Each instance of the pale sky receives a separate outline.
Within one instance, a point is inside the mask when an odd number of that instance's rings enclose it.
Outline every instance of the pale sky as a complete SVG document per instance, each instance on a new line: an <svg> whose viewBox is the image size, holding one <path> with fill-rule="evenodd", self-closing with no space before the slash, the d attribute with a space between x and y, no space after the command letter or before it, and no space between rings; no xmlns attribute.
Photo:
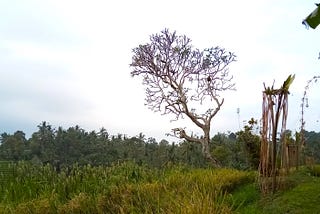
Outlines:
<svg viewBox="0 0 320 214"><path fill-rule="evenodd" d="M293 131L299 130L301 114L301 100L307 80L320 73L320 62L318 58L320 50L320 28L307 30L300 22L315 9L314 1L306 0L260 0L231 0L227 1L215 0L164 0L160 1L146 0L121 0L117 1L95 0L88 1L74 0L0 0L0 133L21 130L30 135L42 121L46 121L54 127L68 127L78 125L88 131L95 130L104 127L112 134L120 133L135 136L141 132L160 141L173 128L182 126L197 133L197 128L187 121L179 122L170 122L173 116L163 116L148 109L144 104L145 94L141 79L130 77L130 66L133 48L148 41L150 35L157 33L166 28L191 38L193 46L200 49L216 46L221 46L237 54L237 62L233 62L229 68L236 84L237 91L231 91L224 95L225 102L221 110L212 122L212 134L219 132L236 131L243 126L243 121L252 118L261 119L262 94L264 81L270 87L275 79L275 86L279 88L289 74L295 74L296 78L292 85L289 101L289 111L287 127ZM320 131L320 99L318 95L320 84L315 83L309 90L309 107L305 117L307 130Z"/></svg>

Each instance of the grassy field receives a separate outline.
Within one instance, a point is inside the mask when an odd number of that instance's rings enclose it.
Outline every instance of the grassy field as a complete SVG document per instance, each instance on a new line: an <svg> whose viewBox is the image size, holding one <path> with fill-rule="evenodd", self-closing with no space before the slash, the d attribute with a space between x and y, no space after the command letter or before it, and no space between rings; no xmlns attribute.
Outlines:
<svg viewBox="0 0 320 214"><path fill-rule="evenodd" d="M286 186L284 189L273 195L262 197L259 192L254 183L249 184L242 186L235 190L232 194L233 201L238 204L238 209L234 210L234 213L250 213L265 214L269 213L288 214L286 213L295 214L313 214L320 213L320 177L319 179L320 166L316 166L312 168L301 167L298 171L292 172L286 180Z"/></svg>
<svg viewBox="0 0 320 214"><path fill-rule="evenodd" d="M117 164L109 167L75 166L68 169L63 169L58 173L50 166L37 166L27 163L9 164L5 162L0 162L0 213L115 213L229 213L317 213L320 208L319 202L320 198L320 180L317 176L318 172L316 167L312 170L304 168L292 174L288 179L288 187L275 195L262 198L255 182L256 176L254 172L241 171L230 169L194 169L184 166L168 166L162 169L151 169L145 166L140 166L129 162Z"/></svg>

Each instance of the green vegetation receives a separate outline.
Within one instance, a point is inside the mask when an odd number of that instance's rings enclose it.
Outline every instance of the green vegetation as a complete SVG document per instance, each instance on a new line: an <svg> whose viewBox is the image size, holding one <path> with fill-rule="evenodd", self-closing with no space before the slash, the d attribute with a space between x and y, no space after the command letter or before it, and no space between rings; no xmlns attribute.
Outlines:
<svg viewBox="0 0 320 214"><path fill-rule="evenodd" d="M164 140L158 142L152 137L146 138L144 134L140 133L132 137L122 134L111 135L106 129L102 128L98 131L86 131L78 126L72 127L65 129L61 127L55 128L46 122L42 122L38 127L38 130L32 134L28 139L23 131L17 131L13 134L3 133L0 136L0 160L11 161L30 161L35 164L45 165L49 163L55 167L58 172L60 168L71 166L76 163L80 166L89 164L93 166L109 166L115 163L126 161L132 161L141 165L147 165L150 167L160 168L168 163L175 164L185 164L194 167L208 167L208 161L203 157L201 144L185 141L177 143ZM211 138L210 145L210 152L216 157L223 167L239 169L257 169L260 149L260 139L254 119L252 119L244 127L244 129L236 133L218 133ZM320 133L304 131L306 142L301 158L302 164L305 157L312 157L315 163L320 163Z"/></svg>
<svg viewBox="0 0 320 214"><path fill-rule="evenodd" d="M64 167L71 166L75 163L81 166L89 164L93 166L109 166L115 163L126 161L132 161L137 163L159 168L168 163L175 164L186 164L193 167L206 167L209 165L202 152L202 148L200 144L184 141L177 143L174 142L170 143L166 140L162 140L158 142L153 138L147 138L141 133L132 137L122 134L112 135L108 133L106 129L102 128L97 132L95 131L88 132L78 126L72 127L64 129L60 126L57 130L47 123L43 122L38 127L38 131L34 132L28 140L22 131L16 131L14 134L2 133L0 137L0 160L13 161L30 161L35 164L45 165L49 163L54 166L57 170ZM252 167L252 165L247 157L247 150L245 146L244 138L239 139L235 133L227 133L229 134L218 133L210 140L210 150L217 158L223 167L230 167L238 169L247 169Z"/></svg>
<svg viewBox="0 0 320 214"><path fill-rule="evenodd" d="M292 172L285 182L284 189L276 194L265 197L261 197L256 181L256 176L254 172L231 169L201 169L183 165L168 165L161 169L151 168L130 162L119 163L108 167L94 167L89 165L83 166L74 165L73 167L62 169L58 174L51 165L40 166L25 162L20 162L16 164L1 162L1 169L8 174L0 173L1 184L0 213L110 213L249 213L317 213L320 208L319 202L320 192L320 178L316 176L320 166L307 168L303 167L296 171Z"/></svg>
<svg viewBox="0 0 320 214"><path fill-rule="evenodd" d="M237 205L238 209L235 210L235 213L263 213L261 214L277 213L281 214L288 213L293 214L308 213L312 214L315 213L319 213L320 207L319 201L320 197L320 178L312 175L315 175L314 168L319 169L320 165L315 167L309 168L303 167L298 170L291 173L285 182L285 184L282 190L276 194L265 197L261 197L259 192L254 183L246 184L248 185L241 186L232 193L232 201Z"/></svg>
<svg viewBox="0 0 320 214"><path fill-rule="evenodd" d="M107 167L93 167L89 165L81 167L76 165L70 169L64 169L58 174L50 165L42 166L37 166L29 163L21 162L8 165L12 171L11 177L3 182L0 201L0 213L232 213L232 207L226 201L228 195L238 186L253 182L254 178L253 173L229 169L194 169L184 166L168 166L162 169L152 169L129 162Z"/></svg>
<svg viewBox="0 0 320 214"><path fill-rule="evenodd" d="M39 125L39 129L28 140L22 131L18 131L11 135L6 133L1 134L0 145L0 213L126 213L316 213L320 208L318 204L320 192L320 165L313 165L319 162L319 133L304 131L307 141L300 160L308 159L308 167L302 167L298 170L292 171L290 175L283 183L281 191L265 197L261 196L256 174L259 138L255 133L254 122L245 127L243 132L224 134L219 132L211 139L210 150L225 168L213 169L207 163L201 152L201 145L185 141L178 144L163 140L159 142L152 138L146 139L142 133L134 137L128 137L122 134L110 135L104 128L97 132L87 132L79 127L71 127L66 130L60 127L56 130L45 122Z"/></svg>

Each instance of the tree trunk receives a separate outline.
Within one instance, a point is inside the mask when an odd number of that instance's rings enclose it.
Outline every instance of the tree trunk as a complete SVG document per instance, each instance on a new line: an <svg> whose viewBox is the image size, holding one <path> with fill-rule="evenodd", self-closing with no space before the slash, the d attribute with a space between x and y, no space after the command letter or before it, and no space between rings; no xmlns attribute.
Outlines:
<svg viewBox="0 0 320 214"><path fill-rule="evenodd" d="M198 143L201 144L202 148L202 153L204 157L209 163L210 164L215 167L220 168L221 166L220 162L215 158L211 155L210 148L210 125L210 121L207 121L206 125L201 125L200 127L203 131L204 134L203 137L199 138L191 136L186 134L185 130L180 128L177 128L173 130L175 134L179 133L179 137L184 139L190 142Z"/></svg>
<svg viewBox="0 0 320 214"><path fill-rule="evenodd" d="M210 151L209 142L204 140L203 142L202 140L202 152L206 160L213 166L219 168L221 168L221 165L219 161L211 155Z"/></svg>
<svg viewBox="0 0 320 214"><path fill-rule="evenodd" d="M202 147L202 152L206 160L213 166L219 168L221 167L221 165L219 161L211 155L210 148L210 136L209 131L210 133L210 126L203 128L204 133L204 137L201 141Z"/></svg>

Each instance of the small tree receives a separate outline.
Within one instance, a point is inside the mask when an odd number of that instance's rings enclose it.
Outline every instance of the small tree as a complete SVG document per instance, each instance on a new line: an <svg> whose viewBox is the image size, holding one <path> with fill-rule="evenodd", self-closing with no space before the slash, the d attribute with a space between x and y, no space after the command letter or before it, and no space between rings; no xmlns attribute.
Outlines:
<svg viewBox="0 0 320 214"><path fill-rule="evenodd" d="M165 114L173 114L176 120L185 116L203 131L203 136L197 137L186 133L185 128L176 128L172 130L174 136L184 139L188 141L198 143L202 145L202 152L206 159L216 166L220 166L217 160L211 155L209 146L210 140L210 130L212 118L217 114L223 104L224 100L219 94L224 91L234 89L233 77L229 75L228 66L231 62L235 61L235 55L230 52L226 52L224 48L217 47L206 49L202 51L193 48L191 44L191 40L185 36L178 36L176 32L170 33L168 29L164 29L160 34L151 35L149 43L137 47L133 49L132 63L130 65L133 69L131 76L143 76L143 83L146 87L146 104L151 110ZM197 106L207 104L209 108L200 113L195 110Z"/></svg>
<svg viewBox="0 0 320 214"><path fill-rule="evenodd" d="M258 121L253 118L252 118L248 121L248 125L245 125L243 129L245 129L238 132L237 133L237 139L244 144L244 148L247 154L247 159L251 168L254 169L258 169L260 160L260 142L261 140L259 136L254 133L254 126L256 126L258 122Z"/></svg>

